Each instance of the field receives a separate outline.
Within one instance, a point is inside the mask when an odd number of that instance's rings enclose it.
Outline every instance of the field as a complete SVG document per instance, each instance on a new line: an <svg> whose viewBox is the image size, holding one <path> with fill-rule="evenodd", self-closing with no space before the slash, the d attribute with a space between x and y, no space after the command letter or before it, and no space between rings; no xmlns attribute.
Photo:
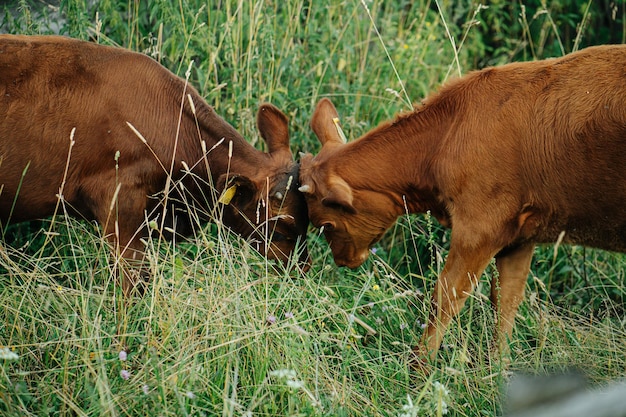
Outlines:
<svg viewBox="0 0 626 417"><path fill-rule="evenodd" d="M429 294L446 257L448 232L427 215L402 217L377 246L374 256L356 271L336 267L323 236L311 227L308 241L314 264L309 272L287 270L264 260L244 242L212 223L188 241L174 244L155 238L148 243L147 256L153 280L146 294L129 302L122 297L101 230L93 224L63 217L1 228L0 259L0 416L493 416L503 414L503 392L512 372L542 374L578 368L595 387L626 376L625 256L579 247L554 245L537 248L512 343L512 360L506 364L489 352L494 317L486 295L493 266L448 332L430 376L408 368L410 348L419 341L427 314ZM320 146L308 126L316 101L329 96L338 108L347 137L353 139L401 111L408 110L446 80L487 65L557 56L592 44L624 41L623 4L606 11L592 1L554 1L547 10L539 1L492 1L488 9L475 2L351 0L229 0L215 1L65 0L50 2L20 0L0 6L0 33L57 33L147 53L183 78L189 68L189 79L211 105L257 147L263 146L255 126L255 112L262 101L273 102L289 116L293 152L316 152Z"/></svg>

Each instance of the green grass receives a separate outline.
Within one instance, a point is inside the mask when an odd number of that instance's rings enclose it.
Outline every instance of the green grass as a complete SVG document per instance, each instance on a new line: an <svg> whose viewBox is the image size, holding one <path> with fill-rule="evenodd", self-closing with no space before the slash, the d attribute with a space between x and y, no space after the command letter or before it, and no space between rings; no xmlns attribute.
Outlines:
<svg viewBox="0 0 626 417"><path fill-rule="evenodd" d="M246 245L213 224L188 241L174 245L154 238L147 249L153 280L144 297L124 301L99 228L71 219L14 226L6 230L0 248L0 347L8 347L19 359L0 359L0 415L221 416L319 415L324 416L380 416L497 415L501 410L501 391L511 371L542 373L578 366L598 385L625 375L626 357L624 310L626 264L624 256L577 247L538 248L512 343L512 360L508 369L488 353L493 322L486 277L450 329L430 376L419 375L406 367L410 348L419 341L430 291L447 253L447 232L426 216L408 216L399 220L364 266L354 271L336 268L325 240L312 229L309 239L314 265L307 274L287 271L266 262ZM40 3L18 2L0 25L1 31L46 34L56 21L64 34L147 52L181 76L193 61L191 81L214 107L259 148L254 116L261 101L271 101L289 115L293 151L316 151L320 147L307 126L314 105L320 97L331 97L338 107L348 137L353 139L399 111L408 110L407 98L415 103L450 76L469 71L480 62L506 62L513 57L542 58L540 51L553 51L557 32L549 19L558 23L563 9L528 17L525 35L486 42L485 22L504 24L507 8L497 2L475 15L477 5L459 6L456 1L368 2L371 18L360 1L251 0L151 2L101 0L96 8L81 0L61 0L62 23L54 9L41 14ZM592 43L593 25L587 25L584 39Z"/></svg>

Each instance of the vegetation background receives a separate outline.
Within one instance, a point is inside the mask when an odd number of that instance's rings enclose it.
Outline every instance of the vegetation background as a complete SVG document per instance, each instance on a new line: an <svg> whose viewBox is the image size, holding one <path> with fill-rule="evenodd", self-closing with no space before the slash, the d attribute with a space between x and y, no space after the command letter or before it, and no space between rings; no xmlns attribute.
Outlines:
<svg viewBox="0 0 626 417"><path fill-rule="evenodd" d="M624 256L580 247L547 246L537 250L512 345L513 357L508 368L488 353L493 316L485 296L486 278L448 333L431 375L420 375L407 369L409 349L420 340L429 294L446 257L447 232L428 216L407 216L399 220L364 266L354 271L336 268L324 239L312 228L309 241L315 266L307 274L274 268L237 238L225 235L218 224L209 225L190 241L173 244L154 239L147 247L153 282L146 296L125 304L115 283L100 229L92 224L62 217L2 228L0 248L0 416L186 416L309 416L478 416L503 414L502 393L511 372L544 373L579 367L597 386L626 375ZM319 145L307 126L316 100L329 96L336 104L350 140L416 103L448 79L485 66L557 56L594 44L626 42L625 1L591 0L494 0L485 4L469 0L334 0L60 0L19 0L0 4L0 32L31 34L56 33L147 53L179 76L191 68L190 80L206 99L256 146L263 147L253 123L259 103L270 100L289 115L293 150L317 152Z"/></svg>

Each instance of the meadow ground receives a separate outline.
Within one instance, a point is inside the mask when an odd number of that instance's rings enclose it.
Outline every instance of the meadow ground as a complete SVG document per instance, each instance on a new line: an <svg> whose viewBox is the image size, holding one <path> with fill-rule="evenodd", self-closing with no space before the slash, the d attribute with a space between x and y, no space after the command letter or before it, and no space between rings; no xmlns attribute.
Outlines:
<svg viewBox="0 0 626 417"><path fill-rule="evenodd" d="M308 239L314 264L307 274L270 264L217 224L207 225L188 241L173 244L155 237L148 242L147 257L153 280L146 294L127 303L121 296L109 252L97 226L65 217L4 228L0 252L0 416L115 416L287 416L490 416L502 413L502 393L511 372L548 373L578 367L595 386L626 376L626 327L624 309L626 263L624 256L579 247L545 246L536 251L525 300L518 315L509 367L488 352L494 318L487 297L492 266L450 330L429 376L408 369L410 348L419 341L428 307L428 297L446 256L448 234L429 216L406 216L383 238L370 260L358 270L337 269L324 238L313 228ZM215 109L257 146L262 146L253 123L258 104L269 100L289 115L293 150L316 152L320 147L307 125L317 99L330 96L336 104L350 140L417 102L444 81L482 65L563 54L599 30L584 11L563 21L564 12L552 9L523 14L493 2L490 8L439 1L387 2L285 0L281 2L254 0L152 2L103 0L95 2L65 0L51 5L19 1L4 11L0 31L16 33L60 33L146 52L182 77L191 64L190 81ZM514 25L520 26L517 38L512 34Z"/></svg>

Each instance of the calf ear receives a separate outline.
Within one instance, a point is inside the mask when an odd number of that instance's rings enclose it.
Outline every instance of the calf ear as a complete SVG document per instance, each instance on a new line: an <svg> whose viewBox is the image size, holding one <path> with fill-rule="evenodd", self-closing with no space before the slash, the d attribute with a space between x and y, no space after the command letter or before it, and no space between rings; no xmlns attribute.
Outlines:
<svg viewBox="0 0 626 417"><path fill-rule="evenodd" d="M338 177L333 177L329 186L327 195L321 200L322 204L329 207L337 206L351 214L356 214L357 211L353 204L353 196L351 188L344 180Z"/></svg>
<svg viewBox="0 0 626 417"><path fill-rule="evenodd" d="M339 126L339 116L332 102L328 98L323 98L318 103L311 119L311 127L323 146L330 144L341 144L345 143L345 138Z"/></svg>
<svg viewBox="0 0 626 417"><path fill-rule="evenodd" d="M282 152L288 152L291 158L291 152L289 146L288 118L276 107L268 103L264 103L259 109L257 116L257 126L261 135L267 144L270 155Z"/></svg>
<svg viewBox="0 0 626 417"><path fill-rule="evenodd" d="M250 204L255 203L258 193L258 188L254 182L247 177L235 174L223 174L218 178L217 185L217 190L219 194L218 203L235 207L242 210Z"/></svg>

